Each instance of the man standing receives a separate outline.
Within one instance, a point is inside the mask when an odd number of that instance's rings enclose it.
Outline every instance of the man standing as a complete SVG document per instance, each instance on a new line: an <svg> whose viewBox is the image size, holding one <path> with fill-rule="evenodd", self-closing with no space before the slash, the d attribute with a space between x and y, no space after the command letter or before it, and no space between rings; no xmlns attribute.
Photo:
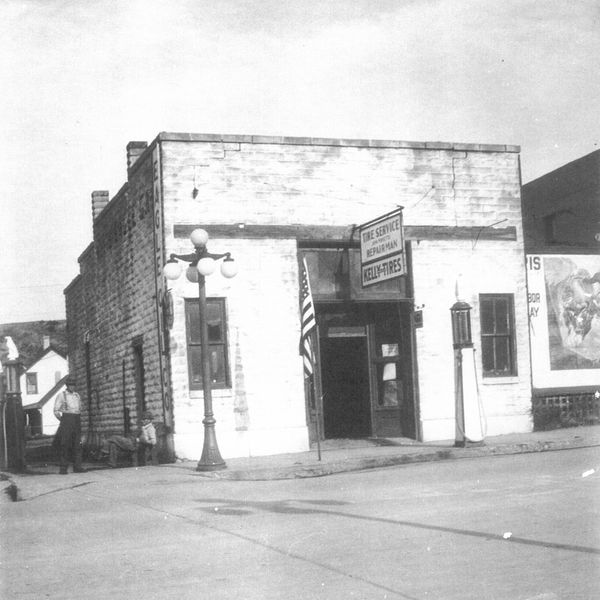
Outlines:
<svg viewBox="0 0 600 600"><path fill-rule="evenodd" d="M70 376L66 382L66 390L58 395L55 402L54 413L60 423L54 439L53 445L60 453L60 474L67 474L70 456L72 458L74 467L72 472L86 472L82 467L81 426L81 399L78 393L73 390L74 382Z"/></svg>

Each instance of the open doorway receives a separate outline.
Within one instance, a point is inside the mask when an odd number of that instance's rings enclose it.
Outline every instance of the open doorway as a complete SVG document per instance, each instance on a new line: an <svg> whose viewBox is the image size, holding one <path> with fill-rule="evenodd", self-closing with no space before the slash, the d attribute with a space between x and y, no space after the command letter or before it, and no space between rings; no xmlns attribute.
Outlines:
<svg viewBox="0 0 600 600"><path fill-rule="evenodd" d="M321 359L321 376L323 396L323 417L325 438L358 438L371 436L371 416L368 362L368 345L366 336L359 337L334 337L322 338L320 343Z"/></svg>
<svg viewBox="0 0 600 600"><path fill-rule="evenodd" d="M405 437L416 439L416 421L412 358L411 309L409 303L346 303L317 305L317 320L319 335L317 377L319 409L308 413L313 424L318 417L323 439L356 438L394 438ZM317 433L313 426L313 436Z"/></svg>

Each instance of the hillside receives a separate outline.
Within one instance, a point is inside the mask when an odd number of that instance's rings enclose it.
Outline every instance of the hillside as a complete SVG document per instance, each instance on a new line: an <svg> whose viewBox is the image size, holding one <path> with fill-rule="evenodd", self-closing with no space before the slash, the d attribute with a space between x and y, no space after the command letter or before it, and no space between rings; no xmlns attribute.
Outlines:
<svg viewBox="0 0 600 600"><path fill-rule="evenodd" d="M0 357L3 361L6 357L5 336L10 336L15 343L19 352L19 357L27 368L43 351L43 336L50 336L50 343L58 350L66 355L67 351L66 320L58 320L56 321L39 321L3 324L0 324Z"/></svg>

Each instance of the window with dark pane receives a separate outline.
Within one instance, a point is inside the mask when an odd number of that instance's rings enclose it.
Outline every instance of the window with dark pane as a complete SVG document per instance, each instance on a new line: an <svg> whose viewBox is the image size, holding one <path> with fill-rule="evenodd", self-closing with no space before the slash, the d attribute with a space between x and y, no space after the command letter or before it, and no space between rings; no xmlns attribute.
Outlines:
<svg viewBox="0 0 600 600"><path fill-rule="evenodd" d="M26 394L31 395L38 394L38 386L37 373L26 373Z"/></svg>
<svg viewBox="0 0 600 600"><path fill-rule="evenodd" d="M481 349L483 373L484 377L492 377L513 376L517 374L516 361L514 315L514 296L510 294L480 294Z"/></svg>
<svg viewBox="0 0 600 600"><path fill-rule="evenodd" d="M212 386L217 389L230 387L230 379L227 358L226 319L225 300L221 298L208 298L206 311L208 336L208 349ZM195 390L202 389L202 348L200 340L200 325L198 299L186 299L185 304L187 349L188 359L189 381L190 389Z"/></svg>

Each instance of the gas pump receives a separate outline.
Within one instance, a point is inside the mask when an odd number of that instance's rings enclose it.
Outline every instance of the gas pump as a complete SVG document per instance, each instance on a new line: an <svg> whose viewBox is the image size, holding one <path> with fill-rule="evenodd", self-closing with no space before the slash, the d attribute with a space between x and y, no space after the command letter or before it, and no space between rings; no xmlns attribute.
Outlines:
<svg viewBox="0 0 600 600"><path fill-rule="evenodd" d="M470 305L460 297L459 285L457 281L457 301L451 308L452 327L455 364L455 390L456 424L455 446L462 447L469 445L483 445L485 433L484 418L479 396L477 385L475 358L471 332Z"/></svg>
<svg viewBox="0 0 600 600"><path fill-rule="evenodd" d="M26 468L25 445L25 417L22 405L20 386L20 377L22 369L22 363L16 359L6 361L3 365L3 371L0 375L0 418L1 422L0 441L1 464L3 469L15 472L23 472Z"/></svg>

